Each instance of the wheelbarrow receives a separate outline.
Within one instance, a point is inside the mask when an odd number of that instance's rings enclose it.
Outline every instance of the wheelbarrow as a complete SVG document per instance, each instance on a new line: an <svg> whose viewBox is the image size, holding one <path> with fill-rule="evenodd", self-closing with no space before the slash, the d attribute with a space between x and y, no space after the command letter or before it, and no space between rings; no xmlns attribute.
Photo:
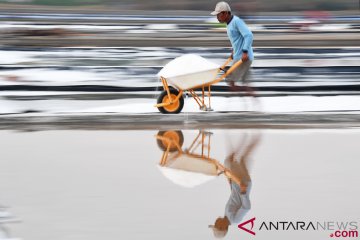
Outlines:
<svg viewBox="0 0 360 240"><path fill-rule="evenodd" d="M202 111L212 111L211 106L211 85L218 83L226 77L242 64L242 60L240 60L234 64L226 71L223 69L233 60L230 56L220 68L220 66L197 55L191 54L187 54L173 60L166 65L164 67L158 74L164 89L159 96L157 100L157 104L155 105L161 113L168 114L174 114L179 113L182 111L184 104L184 98L183 96L184 92L189 92L199 106ZM194 91L199 89L201 89L201 94L199 95ZM219 76L220 71L225 72ZM208 100L204 101L207 95Z"/></svg>
<svg viewBox="0 0 360 240"><path fill-rule="evenodd" d="M239 184L240 184L240 180L228 169L223 166L220 162L215 159L210 157L210 142L212 133L205 131L200 131L192 143L189 148L183 150L182 147L184 140L183 135L181 131L169 130L171 131L159 131L156 137L158 146L163 152L159 165L159 169L165 177L174 183L183 187L194 187L204 183L215 178L221 174L223 174L228 178Z"/></svg>

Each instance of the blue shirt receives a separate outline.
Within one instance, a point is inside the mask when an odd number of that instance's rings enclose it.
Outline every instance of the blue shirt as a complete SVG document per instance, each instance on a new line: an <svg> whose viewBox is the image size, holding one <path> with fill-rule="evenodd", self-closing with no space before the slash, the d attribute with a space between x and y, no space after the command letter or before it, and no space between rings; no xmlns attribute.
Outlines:
<svg viewBox="0 0 360 240"><path fill-rule="evenodd" d="M230 21L227 26L227 34L230 40L233 50L233 63L234 63L241 59L242 54L244 50L249 52L248 53L249 59L252 60L254 59L253 51L252 46L253 39L253 35L251 31L247 26L243 20L236 16L233 16L233 17Z"/></svg>
<svg viewBox="0 0 360 240"><path fill-rule="evenodd" d="M229 220L231 224L239 224L247 213L249 212L251 208L251 204L250 200L249 195L251 188L252 183L249 180L247 191L245 194L242 194L239 185L233 182L231 182L231 194L229 199L226 205L225 212L225 214Z"/></svg>

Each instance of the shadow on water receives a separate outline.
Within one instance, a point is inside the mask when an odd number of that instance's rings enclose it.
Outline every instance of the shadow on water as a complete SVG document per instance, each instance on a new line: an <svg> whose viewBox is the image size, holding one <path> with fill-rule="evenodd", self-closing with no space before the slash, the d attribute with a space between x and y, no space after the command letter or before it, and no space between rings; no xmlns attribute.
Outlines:
<svg viewBox="0 0 360 240"><path fill-rule="evenodd" d="M20 221L20 220L16 218L13 214L8 211L7 207L0 205L0 239L2 240L6 240L15 239L11 237L10 227L9 224L12 224Z"/></svg>

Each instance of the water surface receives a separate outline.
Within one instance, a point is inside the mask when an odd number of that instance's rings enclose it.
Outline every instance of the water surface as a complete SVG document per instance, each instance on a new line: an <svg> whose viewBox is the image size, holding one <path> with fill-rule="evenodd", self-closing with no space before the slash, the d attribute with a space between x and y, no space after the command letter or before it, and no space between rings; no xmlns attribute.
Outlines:
<svg viewBox="0 0 360 240"><path fill-rule="evenodd" d="M223 174L209 178L202 182L190 174L177 179L175 174L166 174L160 165L165 147L159 143L157 136L170 136L159 130L135 131L100 131L53 130L29 132L1 131L2 156L0 162L0 204L7 207L4 211L9 212L21 221L13 223L0 223L4 235L26 239L208 239L214 238L213 231L207 226L214 224L216 219L224 216L226 205L231 192L227 177ZM256 238L267 239L272 237L280 239L326 239L333 231L258 231L261 221L350 221L359 221L360 210L358 206L360 195L357 184L360 180L359 147L360 133L359 129L320 130L208 129L203 133L198 130L174 130L173 135L179 144L179 148L169 153L168 157L175 157L174 153L200 155L224 165L224 160L234 153L237 159L244 159L253 185L249 194L251 209L243 216L242 221L256 217L255 228ZM236 224L231 224L225 239L253 239L252 235L237 228ZM204 138L204 144L196 140L200 132L198 140ZM189 187L191 180L198 184ZM187 188L181 181L187 182Z"/></svg>

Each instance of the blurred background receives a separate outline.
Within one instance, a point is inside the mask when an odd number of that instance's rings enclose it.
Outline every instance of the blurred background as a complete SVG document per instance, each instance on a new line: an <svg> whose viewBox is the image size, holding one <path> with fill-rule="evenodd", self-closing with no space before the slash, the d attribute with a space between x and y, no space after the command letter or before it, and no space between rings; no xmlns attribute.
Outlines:
<svg viewBox="0 0 360 240"><path fill-rule="evenodd" d="M154 105L163 86L156 75L166 63L183 54L192 53L221 64L229 57L231 50L225 27L210 15L218 1L210 0L150 1L140 0L0 0L0 120L2 155L0 162L0 239L14 239L9 236L16 236L32 239L95 239L127 235L135 239L154 238L189 239L195 234L197 239L208 239L213 236L207 227L223 212L229 193L228 182L221 182L193 191L175 189L159 172L157 166L162 153L156 146L155 135L159 128L195 128L185 134L185 143L194 139L198 128L226 128L246 127L241 129L218 130L212 143L219 162L226 158L226 143L245 143L258 133L251 128L272 127L278 129L264 130L263 143L254 157L259 163L255 169L254 188L252 195L253 215L270 219L318 219L322 221L349 221L359 215L359 208L354 207L359 200L358 182L359 156L358 145L360 132L351 128L344 130L345 122L358 126L360 105L360 21L358 0L253 0L229 1L234 13L244 19L254 34L254 56L250 83L256 90L261 107L260 114L255 113L242 93L231 92L224 80L212 87L212 103L215 113L191 114L201 111L192 99L186 98L183 113L177 116L160 115ZM332 131L312 129L295 130L301 128L341 128ZM235 227L229 235L229 240L240 235ZM164 231L158 231L164 222L169 223Z"/></svg>
<svg viewBox="0 0 360 240"><path fill-rule="evenodd" d="M152 106L159 93L161 84L155 75L166 63L183 54L194 53L218 63L223 63L230 53L230 43L226 34L226 26L219 24L214 16L209 15L218 1L160 1L68 0L0 0L0 68L1 114L44 113L48 114L63 113L100 112L158 112ZM251 82L256 89L260 97L313 96L359 95L360 29L359 4L358 0L307 0L285 1L245 0L243 1L229 1L234 13L243 18L254 33L254 43L255 59ZM230 96L225 82L220 82L213 88L215 96ZM335 109L346 110L347 106L339 106ZM142 103L147 107L130 106ZM322 104L314 110L324 110ZM262 98L263 103L271 98ZM278 111L290 111L286 108Z"/></svg>
<svg viewBox="0 0 360 240"><path fill-rule="evenodd" d="M61 6L85 6L83 5L98 7L108 8L114 11L122 9L123 10L199 10L203 11L207 8L210 9L218 2L213 0L209 1L203 0L192 1L188 0L176 1L151 1L137 0L133 1L129 0L123 0L119 1L111 0L2 0L1 3L12 3L26 5ZM275 0L271 2L264 0L246 0L242 1L228 0L227 2L233 6L233 9L240 10L248 9L254 12L257 11L291 11L314 10L328 10L332 11L347 10L356 10L356 5L359 2L352 0L345 0L341 1L337 0L316 0L312 1L306 0L298 0L290 2L283 0Z"/></svg>

